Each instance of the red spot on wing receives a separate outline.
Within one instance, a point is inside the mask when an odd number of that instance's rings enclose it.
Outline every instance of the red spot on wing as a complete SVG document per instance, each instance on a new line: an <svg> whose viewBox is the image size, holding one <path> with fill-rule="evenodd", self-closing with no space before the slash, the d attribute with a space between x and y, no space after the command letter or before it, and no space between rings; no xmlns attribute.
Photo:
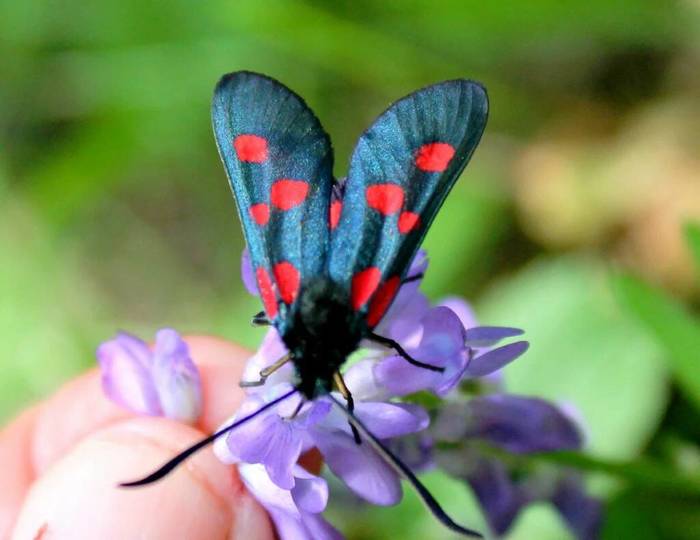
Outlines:
<svg viewBox="0 0 700 540"><path fill-rule="evenodd" d="M264 225L268 223L270 215L270 210L268 204L264 203L259 203L250 206L249 211L251 216L258 225Z"/></svg>
<svg viewBox="0 0 700 540"><path fill-rule="evenodd" d="M271 201L274 206L281 210L288 210L302 203L305 199L309 190L309 184L303 180L283 179L279 179L272 184L271 191Z"/></svg>
<svg viewBox="0 0 700 540"><path fill-rule="evenodd" d="M329 221L331 230L335 229L338 225L341 213L342 207L342 201L333 201L330 206Z"/></svg>
<svg viewBox="0 0 700 540"><path fill-rule="evenodd" d="M420 147L416 153L415 160L416 166L420 169L426 172L441 172L445 170L455 153L454 147L447 143L438 142L426 144Z"/></svg>
<svg viewBox="0 0 700 540"><path fill-rule="evenodd" d="M300 273L294 265L289 262L285 261L274 265L273 269L273 273L280 292L280 296L285 303L290 304L295 300L299 290L300 282Z"/></svg>
<svg viewBox="0 0 700 540"><path fill-rule="evenodd" d="M394 276L381 285L372 299L367 316L367 324L372 327L379 323L395 296L400 286L400 276Z"/></svg>
<svg viewBox="0 0 700 540"><path fill-rule="evenodd" d="M375 267L370 267L355 274L352 279L351 288L351 304L354 310L358 310L365 305L377 288L381 278L381 272L379 268Z"/></svg>
<svg viewBox="0 0 700 540"><path fill-rule="evenodd" d="M256 278L261 298L268 317L273 318L276 316L278 311L276 295L274 289L272 281L268 272L264 267L258 267L256 270Z"/></svg>
<svg viewBox="0 0 700 540"><path fill-rule="evenodd" d="M404 200L404 191L402 187L395 184L378 184L367 187L366 192L366 197L368 205L384 215L390 215L396 213L402 208Z"/></svg>
<svg viewBox="0 0 700 540"><path fill-rule="evenodd" d="M405 211L400 214L398 221L398 229L401 234L406 234L415 229L420 225L420 218L419 214L407 211Z"/></svg>
<svg viewBox="0 0 700 540"><path fill-rule="evenodd" d="M246 162L261 163L267 159L268 155L268 147L266 139L257 135L247 134L243 134L237 136L234 140L233 145L239 160Z"/></svg>

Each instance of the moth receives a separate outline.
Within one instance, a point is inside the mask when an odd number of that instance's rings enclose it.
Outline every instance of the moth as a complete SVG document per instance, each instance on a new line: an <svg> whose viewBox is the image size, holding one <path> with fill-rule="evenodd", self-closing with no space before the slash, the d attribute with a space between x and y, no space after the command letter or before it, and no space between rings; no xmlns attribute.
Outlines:
<svg viewBox="0 0 700 540"><path fill-rule="evenodd" d="M426 87L395 102L362 134L354 150L346 178L338 180L333 177L333 151L329 137L302 98L273 78L243 70L225 75L215 88L211 117L217 145L233 191L264 309L252 319L255 324L274 325L290 353L259 373L259 379L241 382L242 386L263 385L268 376L287 362L293 363L298 379L295 389L194 445L145 478L122 485L137 486L158 480L192 454L225 433L297 392L309 400L326 394L346 413L358 445L367 440L394 468L410 482L433 513L452 530L475 537L481 535L458 524L448 516L405 464L371 433L353 413L353 399L342 378L341 367L364 339L389 347L413 365L430 370L442 369L413 359L397 342L373 332L404 282L421 277L407 275L409 266L441 205L475 151L487 122L488 100L484 87L470 80L452 80ZM335 388L343 395L347 408L331 393Z"/></svg>

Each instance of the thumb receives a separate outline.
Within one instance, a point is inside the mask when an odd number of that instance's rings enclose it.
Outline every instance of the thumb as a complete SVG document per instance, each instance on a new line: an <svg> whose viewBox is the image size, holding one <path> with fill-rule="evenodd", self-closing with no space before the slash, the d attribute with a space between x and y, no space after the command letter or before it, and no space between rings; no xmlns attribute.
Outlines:
<svg viewBox="0 0 700 540"><path fill-rule="evenodd" d="M203 451L162 481L139 488L119 488L118 483L133 479L135 471L148 471L161 464L183 448L199 440L204 435L196 429L161 418L135 418L122 421L87 436L53 464L31 487L17 521L13 538L20 540L37 538L56 539L130 538L255 539L265 540L274 538L271 525L265 513L243 487L235 469L218 461L210 450Z"/></svg>

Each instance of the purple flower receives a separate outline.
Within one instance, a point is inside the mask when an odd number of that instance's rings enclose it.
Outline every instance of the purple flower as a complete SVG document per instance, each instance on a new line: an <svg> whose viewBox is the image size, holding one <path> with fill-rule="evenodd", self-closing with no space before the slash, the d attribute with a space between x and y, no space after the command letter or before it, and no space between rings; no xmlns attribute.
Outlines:
<svg viewBox="0 0 700 540"><path fill-rule="evenodd" d="M301 452L317 446L331 470L359 496L372 503L385 505L394 504L401 498L400 484L396 473L367 444L357 445L344 416L332 408L329 400L321 398L306 404L293 416L299 402L297 397L297 401L289 400L272 409L261 414L215 443L215 453L225 463L262 464L271 482L283 489L292 489L294 485L294 468ZM427 413L416 405L366 401L356 403L355 413L378 438L392 438L425 429L429 422ZM251 395L230 422L248 414L290 389L288 383L281 383L266 391L263 398L260 394Z"/></svg>
<svg viewBox="0 0 700 540"><path fill-rule="evenodd" d="M223 440L228 445L229 454L219 454L228 462L239 462L263 465L272 482L282 489L292 489L294 485L293 469L301 454L305 435L303 427L299 422L291 421L274 412L260 415L230 433ZM245 401L232 421L253 412L261 407L265 402L260 396L253 396Z"/></svg>
<svg viewBox="0 0 700 540"><path fill-rule="evenodd" d="M549 500L556 508L579 540L594 540L599 538L603 516L603 509L600 501L586 494L581 476L573 471L564 471L559 477L554 490L549 496Z"/></svg>
<svg viewBox="0 0 700 540"><path fill-rule="evenodd" d="M528 495L517 482L514 482L506 465L500 460L486 456L473 449L466 447L448 457L443 455L441 465L445 469L455 477L462 478L468 483L475 495L477 500L492 531L499 536L507 532L522 508L530 501ZM458 467L450 468L450 464L460 463Z"/></svg>
<svg viewBox="0 0 700 540"><path fill-rule="evenodd" d="M579 475L569 470L547 465L520 469L516 462L504 462L495 454L490 453L484 443L513 454L523 454L548 451L580 449L583 443L581 431L570 415L561 408L541 399L501 394L477 396L465 402L454 402L441 409L430 431L435 440L434 458L438 466L453 476L464 479L473 490L491 528L498 535L505 534L523 507L537 501L549 502L555 506L576 536L582 540L596 539L602 518L602 508L600 502L586 494ZM441 447L441 443L451 443L449 448Z"/></svg>
<svg viewBox="0 0 700 540"><path fill-rule="evenodd" d="M342 540L342 535L320 516L328 503L328 488L325 480L313 475L298 465L293 468L294 487L289 490L282 489L271 480L263 466L259 465L242 464L238 467L241 477L248 489L269 513L275 525L280 538L286 540L305 540L311 538L315 540Z"/></svg>
<svg viewBox="0 0 700 540"><path fill-rule="evenodd" d="M410 394L425 389L430 389L439 395L443 395L453 388L462 376L468 362L468 349L464 347L465 331L460 320L448 307L436 307L429 310L420 320L421 338L415 347L407 347L407 352L414 358L425 363L444 368L442 373L411 365L401 356L394 354L383 360L375 367L374 374L379 382L387 388L391 394L400 396Z"/></svg>
<svg viewBox="0 0 700 540"><path fill-rule="evenodd" d="M429 414L419 405L388 401L426 389L440 396L451 392L464 377L476 377L496 371L525 351L527 342L519 342L494 349L500 341L522 334L516 328L478 327L466 303L453 299L433 308L419 289L421 278L427 267L425 252L419 252L407 273L412 279L402 286L387 313L375 330L379 334L396 340L416 359L445 369L442 373L415 367L391 350L372 343L362 343L368 353L348 369L343 377L355 400L355 413L374 435L396 448L404 441L420 442L413 453L426 467L431 461L432 438L423 431L429 426ZM346 419L328 398L322 397L302 404L301 398L292 398L264 412L215 443L215 453L225 463L237 463L251 490L272 515L282 539L311 537L332 538L339 534L319 516L327 501L316 498L312 509L296 495L306 485L320 485L321 479L300 475L297 463L301 454L314 447L319 449L328 468L362 499L377 505L395 505L402 497L401 483L395 471L367 444L357 444ZM232 422L251 413L289 390L295 376L293 365L287 364L266 379L265 385L247 388L248 396ZM246 366L243 380L257 380L262 369L271 365L288 352L276 329L270 328L261 346ZM244 252L241 268L246 288L256 295L256 286L249 258ZM404 444L402 454L411 448Z"/></svg>
<svg viewBox="0 0 700 540"><path fill-rule="evenodd" d="M119 333L114 339L104 342L98 347L96 355L102 372L102 383L105 394L114 402L134 412L154 416L163 416L187 423L194 423L200 415L202 404L200 376L197 369L190 357L188 347L176 331L167 328L157 331L154 349L152 351L145 342L127 333Z"/></svg>
<svg viewBox="0 0 700 540"><path fill-rule="evenodd" d="M428 471L434 468L434 459L435 443L433 437L425 431L422 431L398 438L392 439L390 443L391 450L415 473L419 473Z"/></svg>
<svg viewBox="0 0 700 540"><path fill-rule="evenodd" d="M411 365L399 355L391 354L378 360L371 374L361 367L372 380L356 382L364 389L370 384L385 388L388 395L403 396L422 390L429 390L440 396L445 396L464 378L478 378L494 373L524 353L530 345L525 341L519 341L493 349L489 348L503 339L522 334L521 330L511 328L491 327L475 327L466 329L457 314L446 306L438 306L427 310L419 321L410 323L405 320L389 321L390 328L414 328L402 341L395 333L392 337L400 341L410 355L420 361L444 368L442 374ZM359 375L351 368L347 376L352 380L357 380Z"/></svg>
<svg viewBox="0 0 700 540"><path fill-rule="evenodd" d="M440 441L455 442L467 439L481 439L495 446L516 454L561 450L581 449L583 439L576 424L555 406L545 400L505 394L492 394L475 397L465 402L450 403L441 410L432 429L434 436Z"/></svg>
<svg viewBox="0 0 700 540"><path fill-rule="evenodd" d="M310 430L314 444L321 452L330 470L337 476L358 496L371 503L379 505L393 505L400 501L402 495L400 481L394 470L367 444L358 445L354 440L346 420L335 410L331 410L330 414ZM355 413L375 436L381 439L389 439L424 430L429 424L429 418L425 410L417 405L380 402L365 402L356 403Z"/></svg>

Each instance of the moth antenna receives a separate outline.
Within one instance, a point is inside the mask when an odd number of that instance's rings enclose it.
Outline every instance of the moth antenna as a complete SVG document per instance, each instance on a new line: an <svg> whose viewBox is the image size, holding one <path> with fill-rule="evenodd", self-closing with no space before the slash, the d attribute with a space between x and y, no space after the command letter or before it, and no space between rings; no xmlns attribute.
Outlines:
<svg viewBox="0 0 700 540"><path fill-rule="evenodd" d="M252 419L261 413L277 405L291 396L298 391L297 387L261 407L252 413L215 432L186 449L168 461L159 468L150 474L140 479L128 482L120 483L119 487L136 487L146 485L160 480L188 458L198 451L212 443L218 438Z"/></svg>
<svg viewBox="0 0 700 540"><path fill-rule="evenodd" d="M350 423L354 426L389 465L401 476L410 483L423 502L435 517L444 525L451 530L466 536L480 538L484 536L476 531L464 527L456 523L442 508L436 500L405 463L404 463L388 448L351 412L332 394L327 394L345 415Z"/></svg>
<svg viewBox="0 0 700 540"><path fill-rule="evenodd" d="M401 285L402 285L415 281L422 279L424 277L424 273L419 273L405 278L401 281Z"/></svg>

